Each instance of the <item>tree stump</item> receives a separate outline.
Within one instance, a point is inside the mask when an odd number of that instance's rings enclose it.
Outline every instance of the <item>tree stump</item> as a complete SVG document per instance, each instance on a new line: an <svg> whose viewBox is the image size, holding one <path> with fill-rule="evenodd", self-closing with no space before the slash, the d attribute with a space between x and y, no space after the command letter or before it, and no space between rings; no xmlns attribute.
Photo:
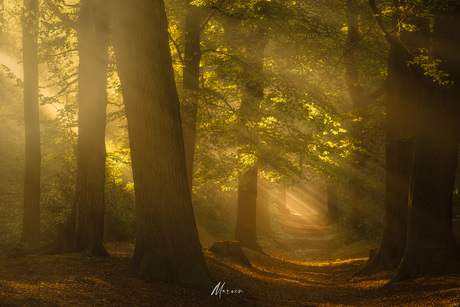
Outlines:
<svg viewBox="0 0 460 307"><path fill-rule="evenodd" d="M252 266L249 260L242 250L240 245L238 241L216 241L209 249L211 252L227 257L231 258L240 264L248 267L252 267Z"/></svg>

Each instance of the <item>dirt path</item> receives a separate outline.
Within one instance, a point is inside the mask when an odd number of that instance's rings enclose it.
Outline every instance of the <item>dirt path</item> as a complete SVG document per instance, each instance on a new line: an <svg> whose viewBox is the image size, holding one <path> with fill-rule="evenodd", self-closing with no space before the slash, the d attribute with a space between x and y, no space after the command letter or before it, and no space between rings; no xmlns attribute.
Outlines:
<svg viewBox="0 0 460 307"><path fill-rule="evenodd" d="M460 306L460 275L453 275L423 278L394 285L384 286L395 272L386 272L376 275L349 280L350 276L365 263L366 258L353 258L334 260L328 255L334 243L330 239L330 228L315 227L310 225L288 239L268 244L266 250L269 255L264 255L244 249L254 268L247 268L209 252L204 251L210 272L217 282L225 283L224 290L237 290L236 297L249 306ZM230 304L223 298L228 294L223 293L221 298L211 295L210 291L200 291L188 286L156 281L146 281L130 275L127 271L133 248L131 244L107 244L113 259L97 258L89 258L79 254L55 256L32 256L24 258L0 258L0 306L226 306Z"/></svg>

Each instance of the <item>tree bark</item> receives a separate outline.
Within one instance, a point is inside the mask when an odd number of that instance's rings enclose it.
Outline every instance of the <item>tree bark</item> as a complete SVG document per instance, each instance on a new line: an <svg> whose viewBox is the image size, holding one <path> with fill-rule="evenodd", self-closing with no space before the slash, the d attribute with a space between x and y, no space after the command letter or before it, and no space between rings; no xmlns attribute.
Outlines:
<svg viewBox="0 0 460 307"><path fill-rule="evenodd" d="M337 184L335 180L328 178L326 183L327 195L328 214L327 215L328 220L327 221L327 225L332 225L336 223L338 221L339 217L338 189Z"/></svg>
<svg viewBox="0 0 460 307"><path fill-rule="evenodd" d="M351 134L354 139L361 142L361 148L364 147L362 134L366 108L370 102L359 79L357 65L355 57L355 49L356 45L359 40L358 7L358 0L346 0L346 12L348 31L346 45L347 49L345 58L345 69L346 81L352 105L352 109L355 116L362 119L353 123L351 130ZM353 230L358 236L363 232L362 222L364 218L362 204L363 202L361 190L365 180L360 176L366 166L367 157L362 152L355 150L353 153L353 162L352 167L356 170L349 181L349 201L351 208L351 222Z"/></svg>
<svg viewBox="0 0 460 307"><path fill-rule="evenodd" d="M72 211L66 223L58 235L57 239L45 253L87 252L92 255L101 256L108 256L103 244L105 206L105 160L106 156L105 137L107 94L106 89L107 83L108 50L110 33L108 4L107 0L82 0L78 20L77 28L79 59L79 74L78 101L79 105L78 120L77 165L76 191Z"/></svg>
<svg viewBox="0 0 460 307"><path fill-rule="evenodd" d="M21 242L29 244L34 244L39 242L40 236L40 212L39 208L40 198L40 181L41 159L40 137L39 114L38 89L38 66L37 45L39 25L38 20L38 10L39 12L38 0L24 0L23 24L22 28L23 38L23 56L24 78L24 113L25 135L25 162L24 195L23 228Z"/></svg>
<svg viewBox="0 0 460 307"><path fill-rule="evenodd" d="M0 0L0 46L4 46L2 45L6 42L4 42L4 31L5 27L4 22L5 21L4 16L4 0Z"/></svg>
<svg viewBox="0 0 460 307"><path fill-rule="evenodd" d="M160 0L119 0L114 3L115 17L112 24L113 38L127 115L135 190L135 196L137 223L136 246L131 264L133 271L144 277L169 281L174 281L209 286L213 285L206 266L198 237L191 201L187 176L184 145L180 114L180 105L175 84L171 56L168 43L167 23L164 2Z"/></svg>
<svg viewBox="0 0 460 307"><path fill-rule="evenodd" d="M239 110L240 120L238 142L238 158L240 162L243 162L244 156L255 157L256 153L252 148L255 142L254 138L248 128L247 124L254 120L264 93L263 83L259 74L263 71L264 51L267 41L267 39L263 29L253 29L251 35L248 36L246 50L247 61L251 66L251 70L246 68L246 77L247 79ZM257 161L254 161L253 165L249 167L243 163L239 165L238 188L237 220L235 230L235 240L239 241L242 246L250 248L257 251L261 251L257 238L257 220L256 216L257 206L257 193L258 171Z"/></svg>
<svg viewBox="0 0 460 307"><path fill-rule="evenodd" d="M185 100L182 105L181 113L183 122L184 138L187 172L190 193L192 196L193 178L193 169L195 145L197 110L199 83L200 62L201 58L200 41L200 9L193 5L187 3L187 12L185 22L185 38L183 78L183 88L185 92Z"/></svg>
<svg viewBox="0 0 460 307"><path fill-rule="evenodd" d="M460 106L459 102L460 88L460 65L457 60L460 52L460 5L448 10L436 13L434 21L431 51L434 57L441 60L441 69L449 74L449 79L455 83L449 87L432 84L424 87L419 121L417 129L409 203L409 213L407 243L403 259L393 280L400 281L410 278L415 278L429 274L460 271L460 264L454 256L454 242L452 232L452 211L453 191L458 155L458 150L460 135Z"/></svg>
<svg viewBox="0 0 460 307"><path fill-rule="evenodd" d="M269 198L267 179L261 177L258 181L257 204L256 212L257 212L256 216L257 222L257 231L269 238L272 236L271 224L270 221Z"/></svg>
<svg viewBox="0 0 460 307"><path fill-rule="evenodd" d="M386 180L384 205L385 221L379 249L375 257L370 260L363 272L372 272L397 268L403 256L406 242L408 200L414 140L414 127L417 110L416 106L419 96L415 79L407 67L404 55L391 47L388 74L388 90L386 95L387 115L386 160Z"/></svg>
<svg viewBox="0 0 460 307"><path fill-rule="evenodd" d="M105 184L105 160L106 154L105 137L107 95L106 89L107 85L108 50L110 33L108 15L108 0L82 0L80 9L78 34L79 44L78 48L80 61L79 68L79 110L78 119L79 123L77 151L77 172L76 195L73 211L76 219L75 230L75 247L77 251L87 250L96 255L105 255L106 253L103 243L105 204L104 190Z"/></svg>
<svg viewBox="0 0 460 307"><path fill-rule="evenodd" d="M422 94L421 89L422 81L413 68L408 66L408 60L404 52L401 48L391 45L388 66L388 72L385 102L386 106L387 129L386 136L386 173L384 206L385 220L379 249L375 257L371 257L360 273L368 273L398 268L403 256L406 244L407 232L408 200L409 195L416 125L420 101ZM426 19L414 18L410 22L419 29L413 32L405 31L401 33L400 40L406 47L416 51L420 48L426 48L428 44L427 39L428 24Z"/></svg>

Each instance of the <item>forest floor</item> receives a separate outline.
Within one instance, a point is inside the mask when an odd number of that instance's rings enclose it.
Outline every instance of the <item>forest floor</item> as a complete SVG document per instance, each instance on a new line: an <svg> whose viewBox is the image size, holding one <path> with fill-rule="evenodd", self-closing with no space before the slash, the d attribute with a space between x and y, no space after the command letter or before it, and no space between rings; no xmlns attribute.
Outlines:
<svg viewBox="0 0 460 307"><path fill-rule="evenodd" d="M282 225L289 235L281 240L262 242L267 255L243 249L251 262L252 268L242 266L233 261L205 250L205 256L211 274L217 282L225 283L224 290L242 290L232 296L248 306L460 306L460 274L421 278L390 285L386 285L393 275L393 271L357 278L349 278L366 262L368 250L354 251L337 257L337 243L331 233L331 228L310 226L298 227L298 220L293 220ZM31 256L20 258L0 257L0 306L230 306L226 293L222 293L222 298L205 291L197 290L193 287L164 282L143 280L128 273L129 262L133 251L133 244L106 244L112 258L91 258L81 254L45 256Z"/></svg>

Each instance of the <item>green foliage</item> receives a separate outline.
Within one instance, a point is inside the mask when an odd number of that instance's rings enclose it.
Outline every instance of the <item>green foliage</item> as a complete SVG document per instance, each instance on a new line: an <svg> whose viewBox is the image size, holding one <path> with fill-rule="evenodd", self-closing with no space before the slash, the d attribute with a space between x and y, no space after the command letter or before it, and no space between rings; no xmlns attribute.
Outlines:
<svg viewBox="0 0 460 307"><path fill-rule="evenodd" d="M106 240L111 241L130 241L134 239L135 235L135 215L134 188L131 177L130 156L130 151L126 147L127 139L121 134L116 144L110 143L108 145L106 165L106 189L105 187L106 215L105 219L106 227Z"/></svg>

